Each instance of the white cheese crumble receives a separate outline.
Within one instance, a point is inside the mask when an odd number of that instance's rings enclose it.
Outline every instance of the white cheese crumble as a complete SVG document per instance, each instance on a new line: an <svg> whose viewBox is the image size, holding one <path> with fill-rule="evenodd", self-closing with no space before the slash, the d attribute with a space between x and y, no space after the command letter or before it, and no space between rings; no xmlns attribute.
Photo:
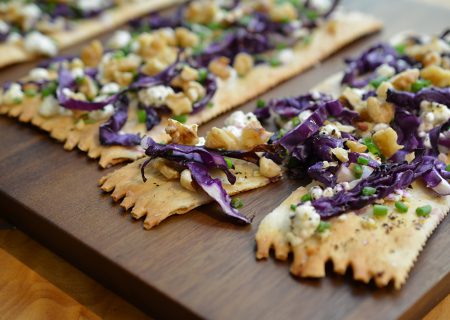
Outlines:
<svg viewBox="0 0 450 320"><path fill-rule="evenodd" d="M295 246L301 244L307 239L311 237L315 232L320 223L320 215L316 211L309 201L305 203L298 206L294 212L290 215L291 221L291 231L287 233L287 237L290 243Z"/></svg>
<svg viewBox="0 0 450 320"><path fill-rule="evenodd" d="M445 105L434 102L422 101L420 105L421 111L420 118L422 119L422 123L420 127L419 126L419 131L428 131L437 126L442 124L447 121L450 117L450 109Z"/></svg>
<svg viewBox="0 0 450 320"><path fill-rule="evenodd" d="M113 115L114 111L114 106L111 104L109 104L104 107L104 108L100 110L96 110L89 112L89 118L98 121L107 118L111 117Z"/></svg>
<svg viewBox="0 0 450 320"><path fill-rule="evenodd" d="M4 34L8 33L9 29L9 25L2 20L0 20L0 33Z"/></svg>
<svg viewBox="0 0 450 320"><path fill-rule="evenodd" d="M282 49L284 50L280 50L278 54L278 59L284 64L289 64L295 58L294 53L295 52L291 49Z"/></svg>
<svg viewBox="0 0 450 320"><path fill-rule="evenodd" d="M22 36L18 33L14 32L9 34L6 40L6 42L11 43L15 43L21 40L22 40Z"/></svg>
<svg viewBox="0 0 450 320"><path fill-rule="evenodd" d="M2 101L6 104L16 104L22 102L22 101L24 97L24 93L22 90L21 86L17 83L12 83L6 92L3 93Z"/></svg>
<svg viewBox="0 0 450 320"><path fill-rule="evenodd" d="M336 126L332 124L328 124L326 125L321 127L319 133L319 134L331 136L338 138L341 138L341 133L337 126Z"/></svg>
<svg viewBox="0 0 450 320"><path fill-rule="evenodd" d="M101 88L100 93L103 95L112 95L120 91L120 85L114 82L111 82L106 84Z"/></svg>
<svg viewBox="0 0 450 320"><path fill-rule="evenodd" d="M124 30L117 30L113 35L108 42L108 47L114 49L119 49L124 47L127 46L130 42L132 38L129 32Z"/></svg>
<svg viewBox="0 0 450 320"><path fill-rule="evenodd" d="M78 78L83 78L84 76L84 70L82 68L76 67L71 70L71 74L75 79Z"/></svg>
<svg viewBox="0 0 450 320"><path fill-rule="evenodd" d="M50 56L55 56L58 51L57 47L54 41L50 38L37 31L33 31L25 37L24 45L26 50L32 53L45 55Z"/></svg>
<svg viewBox="0 0 450 320"><path fill-rule="evenodd" d="M107 6L109 3L109 1L107 0L79 0L76 2L76 6L83 11L95 11L100 10Z"/></svg>
<svg viewBox="0 0 450 320"><path fill-rule="evenodd" d="M255 124L260 127L260 124L257 118L252 112L246 113L242 111L234 111L224 122L225 127L224 129L229 131L238 138L240 138L242 134L242 130L250 125Z"/></svg>
<svg viewBox="0 0 450 320"><path fill-rule="evenodd" d="M50 95L50 96L45 97L42 103L39 108L39 114L45 117L49 117L57 115L60 111L60 107L57 99L54 97Z"/></svg>
<svg viewBox="0 0 450 320"><path fill-rule="evenodd" d="M29 74L29 78L34 81L47 80L49 79L49 71L43 68L34 68L36 69L32 69Z"/></svg>
<svg viewBox="0 0 450 320"><path fill-rule="evenodd" d="M41 14L41 10L40 9L37 5L33 4L28 4L21 9L21 15L22 15L24 19L23 24L24 22L24 28L27 29L31 28L33 25L39 18Z"/></svg>
<svg viewBox="0 0 450 320"><path fill-rule="evenodd" d="M383 64L377 68L376 71L376 72L378 76L387 77L391 77L396 73L395 69L387 64Z"/></svg>
<svg viewBox="0 0 450 320"><path fill-rule="evenodd" d="M174 93L173 89L167 86L161 85L156 86L140 90L138 93L139 101L143 103L144 105L148 106L159 107L165 104L165 100L169 95Z"/></svg>

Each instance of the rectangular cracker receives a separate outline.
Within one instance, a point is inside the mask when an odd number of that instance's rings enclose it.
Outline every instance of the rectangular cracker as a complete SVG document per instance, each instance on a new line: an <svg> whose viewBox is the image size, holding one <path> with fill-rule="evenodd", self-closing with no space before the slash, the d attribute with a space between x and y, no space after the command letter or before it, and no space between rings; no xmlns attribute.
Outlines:
<svg viewBox="0 0 450 320"><path fill-rule="evenodd" d="M380 287L388 285L392 281L397 290L404 284L411 269L418 256L432 232L445 217L450 209L450 196L440 196L430 191L420 183L414 182L409 192L409 210L405 215L395 211L394 202L384 203L390 208L388 217L374 218L375 225L368 227L363 217L372 216L372 206L368 206L360 210L330 219L331 227L328 237L313 236L297 246L292 246L287 239L286 234L290 227L289 211L291 203L297 203L310 187L300 187L289 196L282 204L263 219L256 234L257 250L256 255L258 259L267 258L272 247L278 260L286 260L289 253L293 253L294 258L290 271L294 276L318 278L325 276L325 265L328 261L332 261L334 271L340 274L345 274L348 267L352 267L354 279L367 283L373 279L376 285ZM416 216L415 209L428 204L433 208L429 217L425 218Z"/></svg>
<svg viewBox="0 0 450 320"><path fill-rule="evenodd" d="M157 225L172 215L186 213L200 206L213 201L207 194L200 189L195 192L188 190L181 186L179 179L175 180L168 180L155 169L151 165L147 166L145 170L147 181L143 182L140 169L145 159L140 159L121 168L103 177L99 182L102 190L106 192L112 192L112 196L115 201L121 201L121 206L127 210L131 209L131 215L136 219L144 218L144 229L150 229ZM236 169L231 170L237 179L234 185L229 184L224 175L214 176L212 178L220 178L224 188L229 195L233 195L254 189L262 187L270 183L269 179L260 175L258 166L254 164L238 159L232 159Z"/></svg>
<svg viewBox="0 0 450 320"><path fill-rule="evenodd" d="M65 30L53 33L51 36L56 42L59 49L67 48L75 44L96 36L106 31L111 30L124 24L128 21L143 15L147 13L185 2L185 0L168 0L148 1L142 0L140 1L122 4L115 8L106 10L100 16L75 22L75 26L70 30ZM25 50L22 46L10 43L4 43L0 45L0 68L13 64L33 60L39 57L38 56Z"/></svg>
<svg viewBox="0 0 450 320"><path fill-rule="evenodd" d="M212 100L213 106L188 117L187 124L202 124L240 105L265 92L280 83L298 74L317 63L356 39L379 30L382 25L377 19L361 13L352 12L344 14L338 14L333 25L334 31L330 31L328 23L315 31L311 44L307 46L299 45L294 49L294 58L292 62L275 68L267 65L258 65L243 78L233 78L226 81L219 80L219 87ZM107 167L125 161L135 160L143 156L143 150L139 147L105 146L101 145L98 138L98 128L101 123L89 124L82 130L76 129L74 123L66 116L56 116L49 118L45 118L39 115L38 111L40 102L35 98L26 98L21 104L9 106L4 105L0 106L0 114L7 114L24 122L30 122L49 132L51 136L64 143L65 150L71 150L77 146L92 158L100 158L99 163L101 167ZM122 132L147 134L158 142L166 142L168 138L164 131L167 124L167 118L163 118L160 124L156 126L150 132L146 132L143 124L137 123L135 109L131 106L129 110L129 120Z"/></svg>

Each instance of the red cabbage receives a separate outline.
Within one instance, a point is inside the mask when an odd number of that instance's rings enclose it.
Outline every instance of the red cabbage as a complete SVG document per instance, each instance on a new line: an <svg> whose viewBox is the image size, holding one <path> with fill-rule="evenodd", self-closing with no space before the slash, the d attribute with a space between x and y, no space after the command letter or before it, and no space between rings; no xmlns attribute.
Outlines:
<svg viewBox="0 0 450 320"><path fill-rule="evenodd" d="M324 166L324 162L317 162L308 168L307 172L309 176L309 177L322 183L328 187L333 187L335 186L337 181L337 177L336 175L339 168L339 165L333 166Z"/></svg>
<svg viewBox="0 0 450 320"><path fill-rule="evenodd" d="M418 93L407 92L405 91L388 90L387 95L386 101L392 103L401 108L412 111L416 111L420 110L420 105L422 101L434 102L448 106L450 106L450 87L442 88L429 87L421 89Z"/></svg>

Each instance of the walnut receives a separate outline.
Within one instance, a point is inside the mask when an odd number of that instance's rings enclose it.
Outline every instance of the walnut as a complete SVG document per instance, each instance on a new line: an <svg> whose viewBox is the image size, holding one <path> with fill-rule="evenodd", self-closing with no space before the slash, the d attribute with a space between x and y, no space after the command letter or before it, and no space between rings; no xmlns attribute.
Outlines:
<svg viewBox="0 0 450 320"><path fill-rule="evenodd" d="M96 40L94 40L89 44L82 49L81 54L81 59L87 67L96 67L100 62L103 56L103 47L100 41Z"/></svg>
<svg viewBox="0 0 450 320"><path fill-rule="evenodd" d="M168 65L157 58L152 58L147 60L147 61L143 66L141 70L144 74L151 76L153 76L165 70L168 66Z"/></svg>
<svg viewBox="0 0 450 320"><path fill-rule="evenodd" d="M253 148L258 145L266 143L270 138L273 133L266 131L263 127L259 126L258 127L254 126L248 126L242 129L242 134L240 138L239 149L249 150Z"/></svg>
<svg viewBox="0 0 450 320"><path fill-rule="evenodd" d="M239 141L237 137L229 131L221 128L213 127L207 134L205 142L205 146L210 148L214 148L230 150L239 150Z"/></svg>
<svg viewBox="0 0 450 320"><path fill-rule="evenodd" d="M195 102L199 100L204 97L206 93L206 89L198 82L194 81L191 81L183 85L183 89L185 94L191 101L191 102Z"/></svg>
<svg viewBox="0 0 450 320"><path fill-rule="evenodd" d="M183 93L179 92L180 93L176 93L168 95L166 99L166 103L169 108L170 108L174 115L178 115L190 113L192 110L192 103L188 97Z"/></svg>
<svg viewBox="0 0 450 320"><path fill-rule="evenodd" d="M359 113L365 109L366 108L366 104L365 103L362 99L361 95L359 94L354 90L349 87L348 87L342 92L341 99L342 99L348 102L355 111Z"/></svg>
<svg viewBox="0 0 450 320"><path fill-rule="evenodd" d="M435 65L431 65L421 70L421 77L432 82L432 84L438 87L446 87L450 86L450 70L447 70Z"/></svg>
<svg viewBox="0 0 450 320"><path fill-rule="evenodd" d="M389 82L387 81L383 81L378 87L376 91L377 97L382 100L386 100L387 96L387 93L389 89L393 89L394 88L392 84Z"/></svg>
<svg viewBox="0 0 450 320"><path fill-rule="evenodd" d="M348 140L347 142L346 140L346 145L351 151L359 153L365 152L367 150L367 146L364 145L358 142L350 140Z"/></svg>
<svg viewBox="0 0 450 320"><path fill-rule="evenodd" d="M373 140L380 150L385 157L389 158L393 155L399 150L403 148L403 145L398 145L397 140L398 137L396 132L390 127L389 128L378 131L372 136Z"/></svg>
<svg viewBox="0 0 450 320"><path fill-rule="evenodd" d="M338 160L339 160L342 162L348 162L349 160L348 155L348 151L342 148L338 147L331 149L332 154L334 154Z"/></svg>
<svg viewBox="0 0 450 320"><path fill-rule="evenodd" d="M197 136L198 125L195 124L191 125L185 125L173 119L168 120L169 123L165 130L167 134L171 137L170 143L182 144L187 145L196 145L199 141L198 134Z"/></svg>
<svg viewBox="0 0 450 320"><path fill-rule="evenodd" d="M81 83L79 87L79 91L84 94L87 98L91 100L95 98L98 94L98 88L96 84L93 79L89 76L85 75L81 80Z"/></svg>
<svg viewBox="0 0 450 320"><path fill-rule="evenodd" d="M281 168L272 160L265 157L261 157L259 161L259 166L261 175L268 178L273 178L281 175Z"/></svg>
<svg viewBox="0 0 450 320"><path fill-rule="evenodd" d="M333 35L335 35L337 32L338 24L336 20L329 20L326 24L326 28L327 32Z"/></svg>
<svg viewBox="0 0 450 320"><path fill-rule="evenodd" d="M226 79L230 77L230 72L229 65L230 61L228 58L224 57L219 57L210 62L208 68L213 74L221 78L222 79Z"/></svg>
<svg viewBox="0 0 450 320"><path fill-rule="evenodd" d="M180 177L180 184L186 189L190 191L194 191L195 192L196 190L194 186L194 182L192 178L191 172L187 169L186 169L182 171Z"/></svg>
<svg viewBox="0 0 450 320"><path fill-rule="evenodd" d="M373 97L369 97L367 100L367 110L366 108L368 118L373 122L380 123L384 123L388 124L394 119L395 113L395 107L391 103L385 102L381 103L377 98Z"/></svg>
<svg viewBox="0 0 450 320"><path fill-rule="evenodd" d="M233 65L233 67L237 72L239 76L243 76L247 74L253 68L254 64L254 60L252 56L246 53L239 53L235 58Z"/></svg>
<svg viewBox="0 0 450 320"><path fill-rule="evenodd" d="M198 71L195 69L189 66L184 66L181 72L180 76L182 80L187 81L194 81L198 79L199 75Z"/></svg>
<svg viewBox="0 0 450 320"><path fill-rule="evenodd" d="M431 51L433 52L428 52L424 57L422 62L425 67L432 65L440 65L442 60L440 54L436 53L438 52Z"/></svg>
<svg viewBox="0 0 450 320"><path fill-rule="evenodd" d="M177 41L177 43L180 47L185 48L191 48L197 46L199 42L200 41L198 35L194 33L187 29L182 27L179 27L175 29L175 34Z"/></svg>
<svg viewBox="0 0 450 320"><path fill-rule="evenodd" d="M219 11L217 4L211 1L194 1L190 3L185 12L185 17L187 21L194 23L203 24L207 24L213 22Z"/></svg>
<svg viewBox="0 0 450 320"><path fill-rule="evenodd" d="M408 90L410 89L412 84L418 80L420 73L418 69L409 69L407 70L402 72L390 79L390 81L395 88L399 90Z"/></svg>
<svg viewBox="0 0 450 320"><path fill-rule="evenodd" d="M269 13L272 20L278 22L283 22L290 21L294 20L298 18L298 14L296 8L289 2L284 2L281 4L272 6Z"/></svg>
<svg viewBox="0 0 450 320"><path fill-rule="evenodd" d="M169 161L165 159L159 158L158 158L151 161L151 165L157 170L165 177L169 180L172 180L177 179L180 177L180 173L174 168L171 166Z"/></svg>
<svg viewBox="0 0 450 320"><path fill-rule="evenodd" d="M130 72L126 72L114 71L113 76L114 81L118 83L120 86L124 87L129 85L133 81L134 75L134 74Z"/></svg>

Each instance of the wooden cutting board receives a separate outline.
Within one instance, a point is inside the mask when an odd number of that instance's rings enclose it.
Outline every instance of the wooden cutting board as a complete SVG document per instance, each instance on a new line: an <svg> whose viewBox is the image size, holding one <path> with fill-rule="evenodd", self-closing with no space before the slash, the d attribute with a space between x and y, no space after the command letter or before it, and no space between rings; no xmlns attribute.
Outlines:
<svg viewBox="0 0 450 320"><path fill-rule="evenodd" d="M149 313L159 317L207 318L222 319L234 318L245 319L268 318L329 319L333 318L364 319L420 318L450 292L450 224L448 218L442 223L431 238L412 271L409 280L399 292L390 287L381 289L351 281L351 270L345 277L331 274L323 280L299 280L291 277L288 270L289 264L272 260L256 261L254 257L254 235L262 218L282 201L300 183L287 180L241 196L245 203L243 214L256 216L251 226L238 226L225 219L213 204L187 214L173 217L151 231L143 231L142 221L133 221L130 216L97 187L97 180L112 169L102 170L81 151L65 152L61 144L50 139L47 134L29 125L19 124L13 119L0 116L0 214L87 273ZM396 32L407 29L414 29L429 33L439 33L448 26L449 10L405 0L355 1L345 1L347 7L371 12L384 20L386 24L384 32L355 43L321 65L267 93L264 98L278 97L302 93L325 77L341 69L343 59ZM6 68L0 75L0 82L19 78L32 64ZM224 116L201 128L203 132L213 125L221 125ZM242 108L251 111L255 103L250 103ZM66 52L78 52L78 46Z"/></svg>

